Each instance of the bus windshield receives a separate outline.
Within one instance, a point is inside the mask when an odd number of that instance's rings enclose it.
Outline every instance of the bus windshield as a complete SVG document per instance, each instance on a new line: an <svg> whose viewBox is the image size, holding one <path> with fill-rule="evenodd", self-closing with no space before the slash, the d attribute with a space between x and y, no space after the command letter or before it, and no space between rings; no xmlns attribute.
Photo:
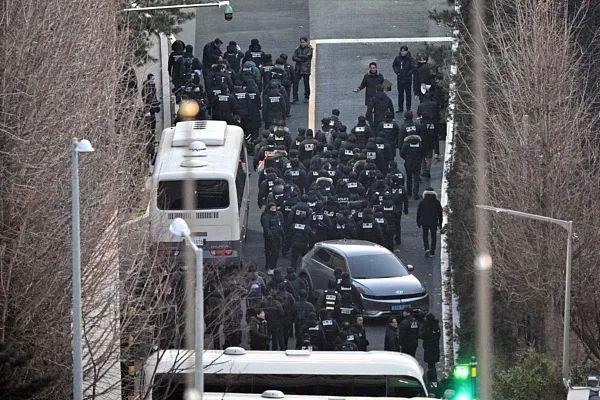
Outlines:
<svg viewBox="0 0 600 400"><path fill-rule="evenodd" d="M351 375L321 375L299 374L205 374L205 391L221 393L262 393L266 390L277 390L290 395L341 396L398 397L404 397L409 398L427 396L420 382L416 378L405 376ZM183 394L186 381L185 374L156 374L152 391L152 399L183 400Z"/></svg>
<svg viewBox="0 0 600 400"><path fill-rule="evenodd" d="M205 180L196 180L194 189L195 197L195 205L192 210L219 209L227 208L230 202L228 182L225 180L211 179ZM184 210L184 180L166 180L159 182L157 204L159 210Z"/></svg>

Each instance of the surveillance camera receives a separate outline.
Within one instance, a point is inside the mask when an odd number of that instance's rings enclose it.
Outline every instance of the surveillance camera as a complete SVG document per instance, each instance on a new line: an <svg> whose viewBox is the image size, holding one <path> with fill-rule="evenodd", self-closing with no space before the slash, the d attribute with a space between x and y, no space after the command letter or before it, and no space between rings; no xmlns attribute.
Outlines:
<svg viewBox="0 0 600 400"><path fill-rule="evenodd" d="M224 8L224 17L226 21L231 21L233 18L233 8L229 5L225 5Z"/></svg>

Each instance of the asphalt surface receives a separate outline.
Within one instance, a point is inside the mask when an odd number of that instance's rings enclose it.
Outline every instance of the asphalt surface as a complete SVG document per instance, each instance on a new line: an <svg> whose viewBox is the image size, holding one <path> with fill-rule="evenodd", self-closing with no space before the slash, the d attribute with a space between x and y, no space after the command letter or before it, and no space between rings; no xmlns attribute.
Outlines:
<svg viewBox="0 0 600 400"><path fill-rule="evenodd" d="M296 47L300 36L307 36L311 39L362 38L403 38L445 36L449 35L427 18L429 9L446 7L446 0L312 0L308 1L246 0L233 3L235 11L233 22L225 22L220 9L201 9L197 14L195 25L195 51L200 58L204 44L218 37L226 44L231 40L236 40L244 52L253 38L259 39L264 51L272 54L274 59L281 53L287 53L290 57ZM353 93L352 89L358 86L371 60L378 63L380 72L393 83L393 89L389 94L397 109L397 93L395 89L395 78L391 66L401 44L354 44L318 44L316 60L316 106L315 117L317 121L329 114L332 108L340 108L341 120L351 129L358 115L365 113L364 92ZM436 258L425 258L422 245L421 234L415 223L417 201L411 199L408 215L402 217L403 240L396 252L404 262L415 266L414 275L419 278L428 290L430 298L430 310L439 317L441 312L439 244ZM256 205L257 187L257 174L251 177L251 202L249 228L245 253L245 262L255 262L261 269L264 265L262 230L260 226L260 211ZM367 335L371 344L369 349L383 349L385 321L367 321ZM295 135L299 127L307 127L308 109L307 104L301 103L292 106L292 117L287 121L291 132ZM439 194L442 174L442 161L432 164L431 180L422 180L421 191L431 185ZM413 55L419 52L423 45L407 43ZM288 267L289 258L280 258L279 267ZM440 155L444 155L444 142L440 142ZM418 100L413 99L412 109L416 110ZM417 358L422 360L422 351L419 347ZM397 156L397 161L403 169L402 160ZM183 32L188 37L190 32Z"/></svg>

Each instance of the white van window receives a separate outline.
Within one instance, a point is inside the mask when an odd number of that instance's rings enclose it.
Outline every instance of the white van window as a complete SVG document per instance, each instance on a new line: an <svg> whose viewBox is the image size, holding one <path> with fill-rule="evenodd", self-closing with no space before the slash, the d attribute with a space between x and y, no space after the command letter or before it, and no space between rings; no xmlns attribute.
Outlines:
<svg viewBox="0 0 600 400"><path fill-rule="evenodd" d="M193 210L216 209L228 208L229 204L229 189L227 180L196 180L195 195L196 204ZM181 180L175 180L173 181L159 181L157 204L159 210L184 210L183 194L185 181Z"/></svg>

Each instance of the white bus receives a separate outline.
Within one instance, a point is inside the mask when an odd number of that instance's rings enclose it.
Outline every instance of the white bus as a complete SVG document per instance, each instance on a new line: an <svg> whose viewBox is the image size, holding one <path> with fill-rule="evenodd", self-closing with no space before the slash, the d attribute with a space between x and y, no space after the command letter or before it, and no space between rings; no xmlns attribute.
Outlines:
<svg viewBox="0 0 600 400"><path fill-rule="evenodd" d="M196 243L204 248L204 257L206 261L221 261L227 264L239 264L241 260L242 243L245 238L248 221L249 201L249 175L246 150L243 138L243 131L240 127L228 125L223 121L187 121L177 123L175 127L165 129L162 134L155 164L149 208L152 240L158 245L160 254L168 256L178 256L182 243L181 238L172 235L168 229L172 220L179 217L186 220ZM195 206L191 209L184 209L184 184L185 180L193 180L194 198Z"/></svg>
<svg viewBox="0 0 600 400"><path fill-rule="evenodd" d="M337 352L297 350L277 351L248 351L234 347L223 350L206 350L203 355L205 391L219 393L249 393L260 394L267 390L277 390L289 395L380 397L427 397L427 391L423 378L423 369L413 357L397 352L376 351L364 352ZM157 400L161 399L178 400L183 399L186 374L193 373L194 363L194 352L189 350L165 350L153 353L146 362L140 375L140 399Z"/></svg>

